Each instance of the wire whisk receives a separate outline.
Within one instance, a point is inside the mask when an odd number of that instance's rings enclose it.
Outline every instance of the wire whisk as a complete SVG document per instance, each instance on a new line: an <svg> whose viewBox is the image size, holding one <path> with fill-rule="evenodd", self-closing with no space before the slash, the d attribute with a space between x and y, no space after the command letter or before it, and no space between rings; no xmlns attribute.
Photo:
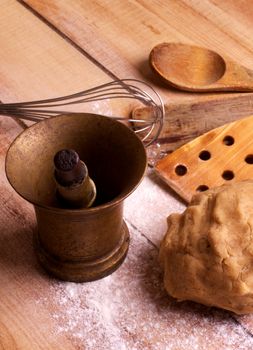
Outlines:
<svg viewBox="0 0 253 350"><path fill-rule="evenodd" d="M79 104L112 99L135 99L139 101L145 106L149 107L152 113L148 120L134 117L127 118L118 116L107 116L110 118L129 123L133 129L140 137L146 147L150 145L156 141L162 129L165 112L163 101L159 94L148 84L142 81L135 79L124 79L120 80L114 80L109 82L74 94L48 99L24 102L12 103L0 103L0 114L2 115L14 117L35 122L61 114L71 113L75 111L62 110L61 107L71 106ZM140 89L139 85L143 86Z"/></svg>

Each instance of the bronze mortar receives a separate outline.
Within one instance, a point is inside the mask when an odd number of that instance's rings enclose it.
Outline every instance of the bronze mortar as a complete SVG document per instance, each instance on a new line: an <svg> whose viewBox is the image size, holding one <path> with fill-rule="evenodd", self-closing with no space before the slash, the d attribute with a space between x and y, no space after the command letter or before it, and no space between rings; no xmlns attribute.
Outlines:
<svg viewBox="0 0 253 350"><path fill-rule="evenodd" d="M129 244L129 234L128 229L123 219L123 201L137 186L144 175L147 163L146 154L143 144L133 131L121 123L104 116L92 114L67 114L44 120L30 127L20 134L11 145L8 151L6 159L6 174L11 185L22 197L34 205L37 221L37 229L34 233L35 250L38 260L46 270L60 279L77 282L90 281L101 278L113 272L123 261L127 253ZM55 194L54 168L53 159L56 152L63 148L75 149L88 167L90 175L97 187L97 198L92 208L68 209L59 206Z"/></svg>

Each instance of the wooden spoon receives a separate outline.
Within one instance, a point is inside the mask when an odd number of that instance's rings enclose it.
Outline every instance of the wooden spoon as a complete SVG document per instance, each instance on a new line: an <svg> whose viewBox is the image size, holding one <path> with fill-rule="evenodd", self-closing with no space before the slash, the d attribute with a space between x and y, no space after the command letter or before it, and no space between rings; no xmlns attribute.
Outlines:
<svg viewBox="0 0 253 350"><path fill-rule="evenodd" d="M161 43L153 48L150 54L150 63L152 68L169 84L181 90L194 91L253 91L253 72L235 62L221 56L215 52L208 49L179 43Z"/></svg>

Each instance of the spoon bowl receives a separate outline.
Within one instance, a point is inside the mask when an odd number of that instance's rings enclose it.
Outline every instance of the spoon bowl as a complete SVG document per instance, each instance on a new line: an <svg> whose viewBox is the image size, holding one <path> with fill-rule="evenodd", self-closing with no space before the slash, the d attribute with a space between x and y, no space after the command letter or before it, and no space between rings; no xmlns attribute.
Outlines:
<svg viewBox="0 0 253 350"><path fill-rule="evenodd" d="M242 66L226 58L211 50L205 48L177 43L163 43L154 47L150 54L150 65L158 75L169 84L177 89L191 91L253 91L253 72Z"/></svg>

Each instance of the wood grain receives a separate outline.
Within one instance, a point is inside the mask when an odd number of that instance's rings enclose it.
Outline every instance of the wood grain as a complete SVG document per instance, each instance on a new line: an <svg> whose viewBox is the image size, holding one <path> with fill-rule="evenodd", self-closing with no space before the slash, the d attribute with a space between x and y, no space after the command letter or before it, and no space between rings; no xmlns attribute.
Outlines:
<svg viewBox="0 0 253 350"><path fill-rule="evenodd" d="M253 71L252 71L233 61L229 60L226 56L222 56L213 50L209 50L203 47L196 46L179 43L160 43L151 50L149 61L152 68L166 83L180 90L198 92L221 91L240 91L242 92L253 91Z"/></svg>
<svg viewBox="0 0 253 350"><path fill-rule="evenodd" d="M0 282L1 286L0 291L0 349L20 349L24 350L33 349L57 349L57 343L63 341L67 349L74 349L69 341L60 337L52 332L53 326L50 315L52 311L50 304L48 309L36 302L39 298L43 298L46 286L50 287L50 281L42 275L40 276L37 271L39 269L33 252L32 243L32 235L35 225L35 219L32 207L18 196L15 193L8 183L4 173L5 155L10 142L23 130L13 120L0 117L0 138L1 142L0 153L0 193L1 205L0 220L1 224L0 229L0 265L1 275Z"/></svg>
<svg viewBox="0 0 253 350"><path fill-rule="evenodd" d="M3 2L2 7L0 39L0 45L4 48L0 57L0 67L1 90L0 99L4 102L13 102L56 97L80 91L110 81L110 77L98 67L74 48L65 40L52 30L39 19L17 2L13 0ZM117 103L111 102L106 100L100 103L80 105L75 111L89 111L95 113L108 114L112 114L112 110L119 114L128 114L129 107L123 100L121 110Z"/></svg>
<svg viewBox="0 0 253 350"><path fill-rule="evenodd" d="M253 116L231 123L210 131L178 149L158 162L156 168L158 173L186 202L190 202L193 195L198 191L203 191L227 183L231 183L245 180L253 178L253 148L252 144L253 132Z"/></svg>
<svg viewBox="0 0 253 350"><path fill-rule="evenodd" d="M197 347L203 349L251 349L253 344L251 335L226 312L211 309L190 303L178 304L164 293L159 266L157 264L157 248L166 229L166 216L175 211L182 211L184 206L151 170L141 185L126 202L125 217L131 230L132 242L126 262L117 272L103 280L88 284L62 283L50 278L38 265L34 256L31 237L35 226L35 217L32 207L15 194L7 182L4 173L4 158L8 145L22 129L13 120L0 117L0 131L0 232L0 347L4 349L84 349L114 350L122 348L143 350L150 349L155 350L170 347L182 350ZM56 96L90 87L109 80L113 77L134 77L147 80L161 93L167 105L166 137L174 136L168 143L167 151L210 127L224 122L224 118L237 118L250 113L252 102L252 95L207 95L180 93L167 87L152 74L147 62L147 58L152 47L161 41L176 41L206 46L228 56L249 67L253 64L251 36L253 15L244 2L220 1L126 1L122 2L77 0L26 0L26 7L22 1L5 0L1 4L0 40L2 53L0 57L1 100L6 101L17 101ZM85 110L101 113L127 114L132 106L128 103L104 101L104 103L84 106ZM181 140L176 138L183 129L185 134ZM212 114L218 115L213 121ZM172 121L170 133L170 117Z"/></svg>
<svg viewBox="0 0 253 350"><path fill-rule="evenodd" d="M200 3L195 1L172 1L166 2L157 0L149 1L141 0L130 2L116 2L112 8L110 0L100 1L86 1L77 0L73 2L69 0L62 2L58 0L51 1L28 0L23 1L32 7L74 41L85 48L93 57L102 62L115 74L119 76L133 72L145 73L144 67L151 49L160 42L177 41L203 46L216 50L222 54L226 54L231 58L247 66L253 64L250 37L253 33L251 28L241 20L250 15L246 8L240 12L240 4L231 3L236 7L240 17L228 15L216 5L209 1L205 0ZM102 46L93 44L87 37L91 34L96 35L96 40L101 40ZM121 39L115 41L115 35ZM231 22L234 27L229 29ZM83 23L88 24L83 27ZM131 67L129 72L129 62Z"/></svg>
<svg viewBox="0 0 253 350"><path fill-rule="evenodd" d="M223 125L245 117L251 115L253 111L253 93L248 93L246 94L228 94L222 98L218 98L215 96L209 96L206 101L196 102L184 102L180 103L173 101L165 106L165 118L163 128L158 140L159 146L159 154L155 157L161 158L188 142L201 135L213 129ZM133 110L133 116L137 118L148 119L152 117L152 110L147 107L139 107Z"/></svg>
<svg viewBox="0 0 253 350"><path fill-rule="evenodd" d="M236 349L240 346L248 347L253 345L250 337L240 326L235 324L228 313L220 310L212 310L197 304L187 303L179 304L167 296L162 287L161 271L157 263L158 245L166 227L166 215L175 210L183 210L182 206L167 193L151 173L126 204L125 215L132 237L129 255L121 268L112 275L102 280L86 284L63 283L50 278L38 265L32 248L32 235L35 225L35 219L32 207L17 195L7 182L4 173L4 155L11 141L20 130L13 120L1 118L1 139L4 146L1 150L0 165L0 193L2 208L0 215L1 228L0 243L0 312L0 345L5 350L54 349L119 349L122 344L128 349L161 349L161 345L175 344L182 350L195 346L209 350L213 350L213 340L217 345L217 349ZM146 220L147 212L152 213ZM155 204L157 213L152 210ZM147 240L146 235L150 237L152 241ZM221 325L223 332L219 332Z"/></svg>
<svg viewBox="0 0 253 350"><path fill-rule="evenodd" d="M106 71L119 78L133 77L145 80L153 85L161 95L166 106L165 124L159 141L162 155L174 149L209 130L252 113L252 95L223 93L209 94L179 92L165 85L161 79L157 78L150 68L148 62L149 53L155 45L164 41L180 42L203 46L211 49L249 67L253 65L252 53L253 46L249 44L246 34L251 35L250 26L245 26L242 21L246 17L249 23L249 16L244 5L241 11L240 4L237 4L239 14L237 18L233 1L231 1L231 15L227 15L218 5L207 1L198 5L184 1L171 1L167 4L162 1L138 1L118 3L112 7L110 1L74 1L46 0L42 2L38 0L19 1L24 4L57 30L74 45L81 49L83 54L91 58L95 65L102 64ZM229 19L239 29L237 33L233 35L227 25ZM88 38L96 36L96 44ZM213 12L213 16L208 16L209 7ZM122 39L115 41L115 35ZM229 0L226 6L229 8Z"/></svg>
<svg viewBox="0 0 253 350"><path fill-rule="evenodd" d="M166 103L170 97L174 101L191 100L195 99L205 100L207 95L183 93L169 89L154 77L148 65L148 56L153 46L162 41L182 41L205 45L206 41L200 41L194 33L187 34L184 30L181 18L186 17L196 17L201 23L202 17L196 13L192 13L192 9L181 2L171 2L169 7L156 1L144 5L141 1L121 3L114 5L112 12L110 1L105 1L101 4L97 1L90 2L78 0L74 2L70 0L62 2L58 0L52 1L46 0L42 2L37 0L20 1L21 4L25 4L46 23L53 26L54 30L72 45L80 50L82 54L109 74L119 78L132 77L146 79L154 83L157 88L161 90ZM237 52L232 41L230 50L226 51L229 57L240 60L246 56L243 52L239 58L233 53ZM157 13L160 5L166 14L170 11L169 17L173 25L167 25L162 12ZM214 39L212 48L222 54L224 46L218 46ZM216 27L215 33L210 32L208 36L209 41L216 37L218 30ZM228 34L219 32L225 42L228 42ZM115 32L121 39L115 44ZM96 36L96 45L89 39ZM202 24L203 29L207 23ZM140 22L140 10L142 19ZM217 94L218 99L221 94Z"/></svg>

